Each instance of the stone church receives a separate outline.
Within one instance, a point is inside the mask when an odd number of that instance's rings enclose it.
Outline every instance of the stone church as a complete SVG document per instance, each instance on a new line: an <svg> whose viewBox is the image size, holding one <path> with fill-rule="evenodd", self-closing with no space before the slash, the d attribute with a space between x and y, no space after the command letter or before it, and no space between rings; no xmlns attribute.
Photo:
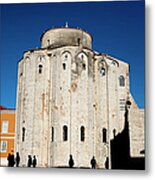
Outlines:
<svg viewBox="0 0 155 180"><path fill-rule="evenodd" d="M112 167L110 141L123 131L125 123L124 116L125 112L126 102L130 100L131 104L128 108L129 114L128 122L129 124L129 139L130 145L129 147L130 157L144 157L144 141L144 109L139 109L134 100L130 92L129 75L129 64L108 55L97 52L92 49L92 36L84 30L76 28L70 28L67 26L63 28L52 28L43 33L41 37L41 48L38 48L25 51L22 58L18 64L18 74L16 124L16 130L15 151L20 153L21 159L21 166L27 166L28 155L36 156L37 160L37 166L42 167L68 167L69 156L72 155L74 162L74 167L81 168L91 168L90 161L94 155L96 162L96 168L104 168L108 157L109 169Z"/></svg>

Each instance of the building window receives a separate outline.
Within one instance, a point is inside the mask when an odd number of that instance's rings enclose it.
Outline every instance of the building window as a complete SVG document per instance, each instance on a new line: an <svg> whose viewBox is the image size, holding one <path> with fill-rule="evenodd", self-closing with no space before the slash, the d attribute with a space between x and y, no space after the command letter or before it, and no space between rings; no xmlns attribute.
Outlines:
<svg viewBox="0 0 155 180"><path fill-rule="evenodd" d="M50 40L48 38L47 43L49 47L50 44Z"/></svg>
<svg viewBox="0 0 155 180"><path fill-rule="evenodd" d="M121 75L119 78L119 85L122 87L126 86L125 85L125 80L124 76Z"/></svg>
<svg viewBox="0 0 155 180"><path fill-rule="evenodd" d="M22 131L22 142L26 141L25 140L25 128L23 126Z"/></svg>
<svg viewBox="0 0 155 180"><path fill-rule="evenodd" d="M7 150L7 141L1 141L1 152L6 152Z"/></svg>
<svg viewBox="0 0 155 180"><path fill-rule="evenodd" d="M3 121L2 124L2 133L8 133L8 121Z"/></svg>
<svg viewBox="0 0 155 180"><path fill-rule="evenodd" d="M39 67L38 72L40 75L42 72L43 66L41 64L37 67Z"/></svg>
<svg viewBox="0 0 155 180"><path fill-rule="evenodd" d="M107 139L107 131L104 127L102 130L102 137L103 135L102 139L103 143L106 143Z"/></svg>
<svg viewBox="0 0 155 180"><path fill-rule="evenodd" d="M81 126L80 130L81 134L81 141L84 141L85 139L85 130L84 126Z"/></svg>
<svg viewBox="0 0 155 180"><path fill-rule="evenodd" d="M103 77L105 74L105 68L103 66L100 70L100 73Z"/></svg>
<svg viewBox="0 0 155 180"><path fill-rule="evenodd" d="M82 66L83 70L87 69L86 68L86 64L83 63Z"/></svg>
<svg viewBox="0 0 155 180"><path fill-rule="evenodd" d="M53 143L54 139L54 127L52 127L51 132L51 140Z"/></svg>
<svg viewBox="0 0 155 180"><path fill-rule="evenodd" d="M77 40L79 46L81 42L81 39L79 38Z"/></svg>
<svg viewBox="0 0 155 180"><path fill-rule="evenodd" d="M68 137L68 129L66 125L64 125L63 128L63 141L67 141Z"/></svg>
<svg viewBox="0 0 155 180"><path fill-rule="evenodd" d="M63 70L66 70L66 63L63 63L62 66L63 66Z"/></svg>

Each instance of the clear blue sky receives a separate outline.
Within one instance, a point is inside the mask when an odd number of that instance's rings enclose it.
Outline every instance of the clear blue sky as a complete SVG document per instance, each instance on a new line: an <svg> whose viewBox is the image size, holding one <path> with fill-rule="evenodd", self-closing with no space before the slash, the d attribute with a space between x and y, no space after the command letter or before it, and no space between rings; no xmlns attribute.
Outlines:
<svg viewBox="0 0 155 180"><path fill-rule="evenodd" d="M0 75L1 95L0 104L7 107L14 108L16 104L17 68L18 62L22 57L24 51L33 48L40 47L40 39L41 35L46 29L54 27L60 27L64 26L66 21L68 21L70 27L80 27L93 35L93 49L99 52L108 54L130 64L130 84L131 92L135 100L139 107L144 107L144 67L144 58L145 54L144 49L144 33L145 35L144 26L144 1L127 1L121 2L99 2L67 3L55 3L33 4L6 4L0 5Z"/></svg>

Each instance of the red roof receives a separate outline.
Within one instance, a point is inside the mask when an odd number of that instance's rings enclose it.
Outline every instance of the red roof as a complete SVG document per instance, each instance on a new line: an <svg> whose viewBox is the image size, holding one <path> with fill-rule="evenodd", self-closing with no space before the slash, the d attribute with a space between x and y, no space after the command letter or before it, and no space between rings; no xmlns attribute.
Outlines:
<svg viewBox="0 0 155 180"><path fill-rule="evenodd" d="M0 110L15 110L15 108L7 108L3 106L0 106Z"/></svg>

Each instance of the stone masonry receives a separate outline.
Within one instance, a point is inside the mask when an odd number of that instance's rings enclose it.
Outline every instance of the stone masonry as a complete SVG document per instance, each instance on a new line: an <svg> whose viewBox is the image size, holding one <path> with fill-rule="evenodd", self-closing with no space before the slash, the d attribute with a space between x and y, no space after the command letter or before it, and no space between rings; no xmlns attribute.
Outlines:
<svg viewBox="0 0 155 180"><path fill-rule="evenodd" d="M92 50L92 39L91 35L81 29L69 28L57 28L46 31L41 38L42 48L25 51L23 56L18 65L17 109L16 124L16 136L15 151L19 152L21 156L21 166L27 166L28 155L36 155L39 167L64 167L68 166L69 155L72 154L75 163L75 167L81 167L90 168L90 159L95 156L97 163L97 168L105 168L105 161L108 156L110 161L110 149L109 142L114 136L114 130L116 135L122 131L124 127L124 122L125 104L128 99L131 103L129 120L130 134L130 155L133 157L145 156L140 153L144 148L144 110L137 107L130 93L129 78L129 65L124 62L105 54L99 53Z"/></svg>

